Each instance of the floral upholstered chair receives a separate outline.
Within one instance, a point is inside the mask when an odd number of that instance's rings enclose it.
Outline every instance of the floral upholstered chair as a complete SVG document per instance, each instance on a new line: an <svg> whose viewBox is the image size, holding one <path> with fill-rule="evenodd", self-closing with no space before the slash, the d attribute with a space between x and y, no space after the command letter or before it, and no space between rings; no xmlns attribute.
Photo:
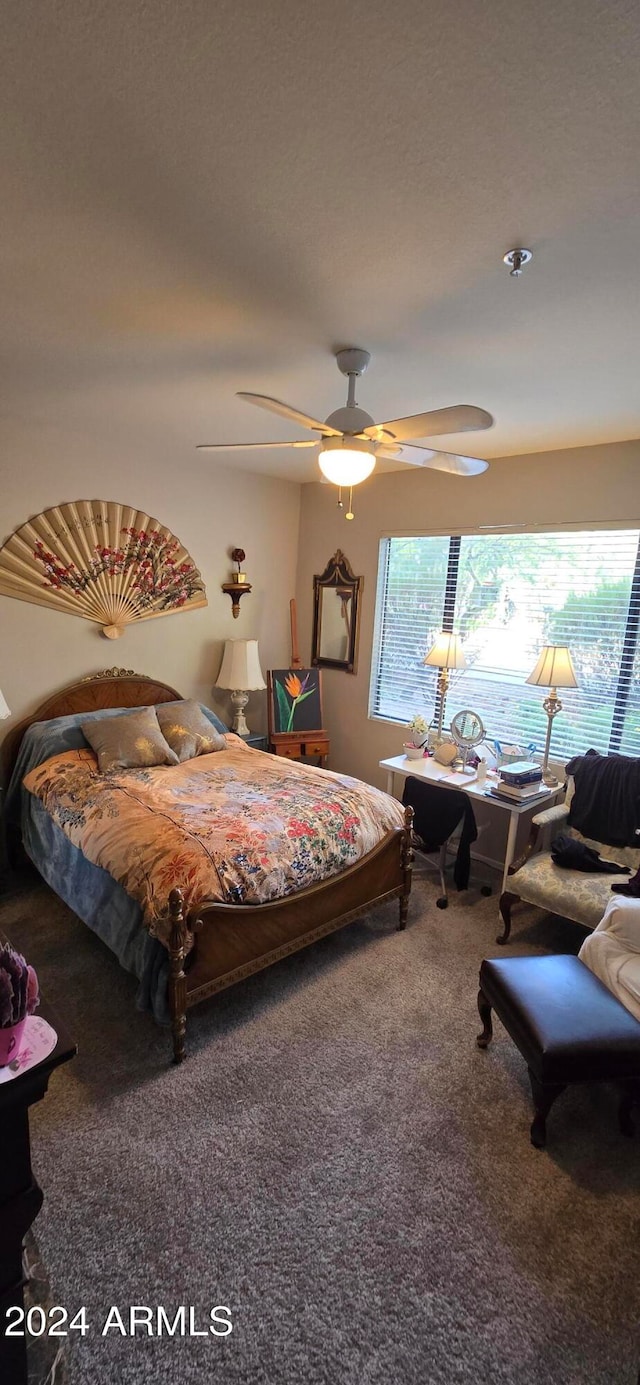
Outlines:
<svg viewBox="0 0 640 1385"><path fill-rule="evenodd" d="M502 894L499 906L505 929L495 941L505 944L510 937L512 907L520 901L535 905L547 912L563 917L592 929L597 927L612 896L612 885L625 882L640 868L640 847L609 845L584 835L572 825L567 825L574 791L573 781L569 779L567 795L563 803L537 813L532 820L532 834L524 856L515 863L509 876L508 889ZM622 874L592 872L570 869L555 864L548 844L554 835L560 832L595 850L602 860L618 863L624 870Z"/></svg>

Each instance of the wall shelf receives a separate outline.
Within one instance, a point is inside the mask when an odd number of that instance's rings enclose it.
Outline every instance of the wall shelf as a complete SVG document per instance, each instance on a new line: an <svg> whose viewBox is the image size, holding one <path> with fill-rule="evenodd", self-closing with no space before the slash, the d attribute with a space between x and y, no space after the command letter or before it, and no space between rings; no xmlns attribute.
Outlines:
<svg viewBox="0 0 640 1385"><path fill-rule="evenodd" d="M240 611L240 600L243 595L251 591L251 584L247 583L227 583L222 585L222 590L230 596L232 603L232 614L234 618L238 618Z"/></svg>

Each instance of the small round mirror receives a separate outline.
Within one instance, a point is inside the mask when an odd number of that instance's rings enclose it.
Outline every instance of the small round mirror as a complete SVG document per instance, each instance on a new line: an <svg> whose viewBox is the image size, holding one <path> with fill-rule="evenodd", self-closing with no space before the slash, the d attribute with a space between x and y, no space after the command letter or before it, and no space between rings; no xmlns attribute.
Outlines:
<svg viewBox="0 0 640 1385"><path fill-rule="evenodd" d="M471 710L465 709L455 714L451 721L450 730L452 738L462 754L462 772L466 771L467 756L470 750L485 739L485 729L481 719L478 714Z"/></svg>
<svg viewBox="0 0 640 1385"><path fill-rule="evenodd" d="M450 729L453 740L462 748L469 749L480 743L485 738L485 728L478 714L473 711L467 709L457 712L452 719Z"/></svg>

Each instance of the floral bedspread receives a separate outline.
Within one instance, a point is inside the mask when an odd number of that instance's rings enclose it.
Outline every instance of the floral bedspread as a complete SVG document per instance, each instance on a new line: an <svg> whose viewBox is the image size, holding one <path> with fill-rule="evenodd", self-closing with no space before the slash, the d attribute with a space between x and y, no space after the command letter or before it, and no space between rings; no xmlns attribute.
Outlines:
<svg viewBox="0 0 640 1385"><path fill-rule="evenodd" d="M141 906L146 926L166 944L168 934L165 916L170 889L179 884L190 909L205 899L228 903L259 904L281 897L337 874L374 848L388 830L403 826L403 807L388 795L358 780L255 751L230 733L226 749L172 766L98 773L96 757L89 749L71 750L52 757L26 775L23 785L39 799L61 830L91 862L107 870Z"/></svg>

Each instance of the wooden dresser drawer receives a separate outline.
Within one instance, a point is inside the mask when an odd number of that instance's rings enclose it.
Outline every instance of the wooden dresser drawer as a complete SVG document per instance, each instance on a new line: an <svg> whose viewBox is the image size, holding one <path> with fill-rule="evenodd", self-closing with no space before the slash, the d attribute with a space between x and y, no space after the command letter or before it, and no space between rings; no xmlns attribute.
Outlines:
<svg viewBox="0 0 640 1385"><path fill-rule="evenodd" d="M329 747L327 740L319 739L321 740L309 740L305 742L305 753L308 755L328 755Z"/></svg>

